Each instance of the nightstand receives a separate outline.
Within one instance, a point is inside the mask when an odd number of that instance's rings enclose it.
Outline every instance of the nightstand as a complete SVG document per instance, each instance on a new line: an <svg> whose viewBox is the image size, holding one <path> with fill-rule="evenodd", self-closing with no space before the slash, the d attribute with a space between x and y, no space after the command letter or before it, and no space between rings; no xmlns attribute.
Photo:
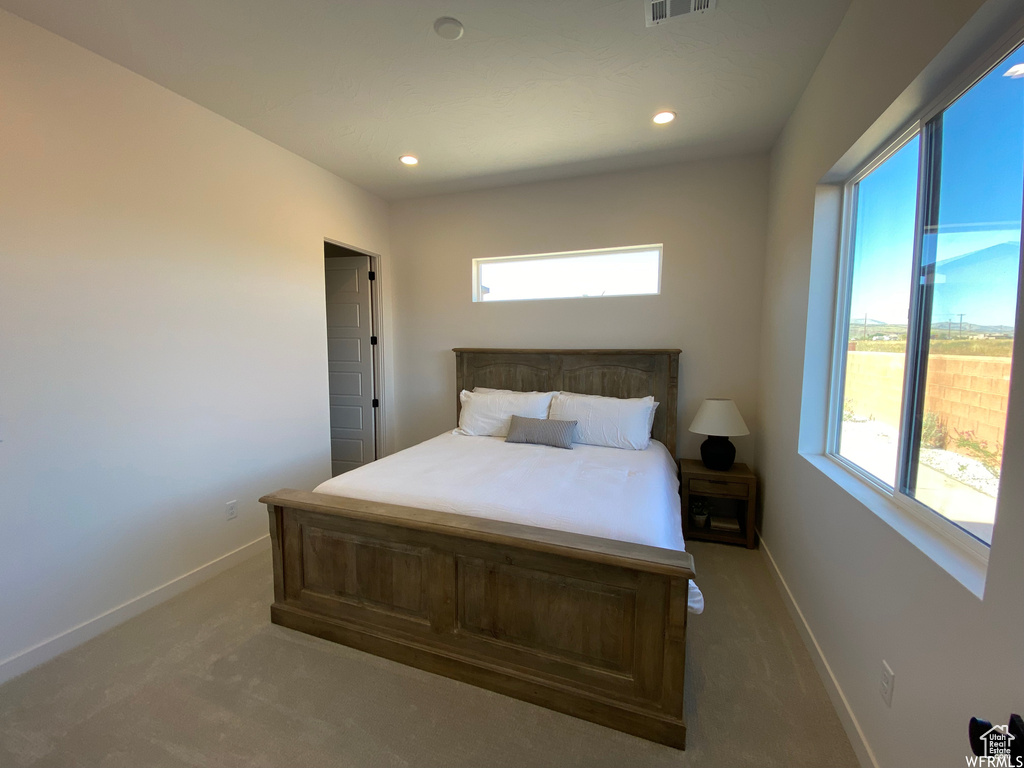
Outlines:
<svg viewBox="0 0 1024 768"><path fill-rule="evenodd" d="M683 535L686 540L703 540L739 544L752 548L756 547L755 517L757 482L756 477L745 464L735 463L727 472L707 469L701 461L680 459L679 464Z"/></svg>

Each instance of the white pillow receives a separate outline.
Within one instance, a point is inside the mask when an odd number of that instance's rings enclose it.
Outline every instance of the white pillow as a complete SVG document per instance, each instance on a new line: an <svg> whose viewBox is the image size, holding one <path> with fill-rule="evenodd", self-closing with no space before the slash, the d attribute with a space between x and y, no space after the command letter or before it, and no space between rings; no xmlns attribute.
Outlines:
<svg viewBox="0 0 1024 768"><path fill-rule="evenodd" d="M470 392L463 390L460 394L461 409L458 428L454 433L465 435L506 437L508 433L512 415L528 418L546 419L554 392L517 392L497 390L488 392Z"/></svg>
<svg viewBox="0 0 1024 768"><path fill-rule="evenodd" d="M578 421L575 442L623 449L644 450L649 446L654 411L657 406L652 396L627 399L559 392L552 399L549 414L549 419Z"/></svg>

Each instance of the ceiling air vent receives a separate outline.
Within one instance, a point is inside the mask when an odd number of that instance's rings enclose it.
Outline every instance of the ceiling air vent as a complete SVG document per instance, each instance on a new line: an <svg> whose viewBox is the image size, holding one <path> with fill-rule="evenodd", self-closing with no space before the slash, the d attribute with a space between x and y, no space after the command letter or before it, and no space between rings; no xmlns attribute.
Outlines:
<svg viewBox="0 0 1024 768"><path fill-rule="evenodd" d="M702 15L715 9L718 0L644 0L646 26L651 27L682 16Z"/></svg>

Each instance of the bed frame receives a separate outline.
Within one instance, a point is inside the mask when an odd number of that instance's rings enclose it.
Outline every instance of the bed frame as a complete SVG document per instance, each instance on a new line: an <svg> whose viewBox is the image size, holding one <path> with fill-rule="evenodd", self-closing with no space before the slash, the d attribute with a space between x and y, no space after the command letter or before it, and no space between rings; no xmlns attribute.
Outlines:
<svg viewBox="0 0 1024 768"><path fill-rule="evenodd" d="M269 507L275 592L270 619L275 623L669 745L684 749L683 690L688 583L694 574L691 556L682 552L485 519L293 490L281 490L260 499ZM457 391L478 386L538 391L561 390L621 397L653 396L660 402L652 433L675 453L678 350L524 350L456 349Z"/></svg>

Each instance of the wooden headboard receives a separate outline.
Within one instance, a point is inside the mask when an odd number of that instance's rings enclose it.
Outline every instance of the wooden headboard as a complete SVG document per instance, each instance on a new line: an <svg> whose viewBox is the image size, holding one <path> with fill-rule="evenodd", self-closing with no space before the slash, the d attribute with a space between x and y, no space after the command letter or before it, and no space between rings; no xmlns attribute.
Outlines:
<svg viewBox="0 0 1024 768"><path fill-rule="evenodd" d="M655 413L652 436L663 443L675 457L678 384L679 349L642 350L540 350L456 348L456 393L457 413L460 408L459 394L463 389L470 390L477 386L522 391L553 391L557 390L622 398L653 396L660 404Z"/></svg>

